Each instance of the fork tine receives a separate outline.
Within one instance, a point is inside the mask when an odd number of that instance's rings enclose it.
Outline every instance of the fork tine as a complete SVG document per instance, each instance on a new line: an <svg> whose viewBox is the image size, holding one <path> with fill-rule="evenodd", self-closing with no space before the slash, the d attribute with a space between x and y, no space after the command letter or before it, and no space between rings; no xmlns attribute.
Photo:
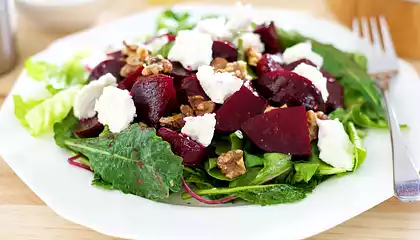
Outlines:
<svg viewBox="0 0 420 240"><path fill-rule="evenodd" d="M383 43L385 52L388 56L392 57L396 57L395 49L393 43L392 38L391 38L387 22L384 16L380 16L379 19L381 31L383 39Z"/></svg>
<svg viewBox="0 0 420 240"><path fill-rule="evenodd" d="M370 19L371 31L373 39L373 46L375 49L375 51L382 52L382 43L380 35L377 24L376 18L372 17Z"/></svg>
<svg viewBox="0 0 420 240"><path fill-rule="evenodd" d="M361 17L360 22L361 20L362 30L362 35L365 40L369 43L371 42L370 37L369 24L366 18L367 17Z"/></svg>
<svg viewBox="0 0 420 240"><path fill-rule="evenodd" d="M359 36L360 34L360 29L359 22L356 16L355 18L353 18L352 26L352 30L355 35Z"/></svg>

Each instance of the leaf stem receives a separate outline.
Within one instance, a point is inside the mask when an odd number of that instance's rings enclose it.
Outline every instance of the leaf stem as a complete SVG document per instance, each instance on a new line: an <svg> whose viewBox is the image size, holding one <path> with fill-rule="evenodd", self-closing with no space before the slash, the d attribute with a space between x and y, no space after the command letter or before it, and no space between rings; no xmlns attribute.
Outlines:
<svg viewBox="0 0 420 240"><path fill-rule="evenodd" d="M90 168L90 166L82 162L78 162L74 161L82 157L81 153L74 156L69 158L68 159L69 164L70 164L77 167L85 169L92 172L94 171Z"/></svg>
<svg viewBox="0 0 420 240"><path fill-rule="evenodd" d="M232 201L236 199L237 198L236 196L232 196L216 200L212 200L206 199L200 196L191 189L185 181L183 177L182 176L182 181L184 189L184 190L194 198L203 203L216 205L214 204L220 204Z"/></svg>

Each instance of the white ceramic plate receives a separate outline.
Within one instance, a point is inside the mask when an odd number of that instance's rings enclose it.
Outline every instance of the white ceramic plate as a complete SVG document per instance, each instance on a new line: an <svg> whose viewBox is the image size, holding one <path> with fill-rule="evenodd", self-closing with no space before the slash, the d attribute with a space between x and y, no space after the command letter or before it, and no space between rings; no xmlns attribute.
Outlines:
<svg viewBox="0 0 420 240"><path fill-rule="evenodd" d="M388 133L381 131L371 131L365 143L368 151L368 156L363 166L356 172L340 178L331 179L322 184L304 200L294 204L267 206L246 205L238 206L227 204L222 207L198 207L193 204L184 206L158 203L136 196L123 194L117 191L106 191L91 186L92 174L86 171L68 165L66 160L68 156L65 151L55 146L51 137L33 138L19 124L14 116L12 99L8 97L0 113L0 149L1 155L23 181L49 206L60 215L70 220L106 234L125 238L142 239L266 239L301 239L319 233L361 213L392 196L392 176L389 140ZM119 21L112 24L67 37L56 42L38 56L50 61L61 61L78 48L92 46L99 47L154 31L154 19L161 9L154 9ZM293 28L318 40L330 43L344 50L357 50L358 44L363 44L344 27L300 13L281 10L258 10L258 16L275 20L279 27ZM410 125L409 139L411 143L418 146L420 129L419 113L415 111L417 99L415 90L420 88L417 73L406 63L402 61L400 67L401 75L399 81L392 85L395 106L402 121ZM178 7L199 14L217 13L222 14L229 12L232 8L203 5L185 5ZM12 92L35 93L35 88L23 72ZM415 156L420 156L420 149L416 148Z"/></svg>

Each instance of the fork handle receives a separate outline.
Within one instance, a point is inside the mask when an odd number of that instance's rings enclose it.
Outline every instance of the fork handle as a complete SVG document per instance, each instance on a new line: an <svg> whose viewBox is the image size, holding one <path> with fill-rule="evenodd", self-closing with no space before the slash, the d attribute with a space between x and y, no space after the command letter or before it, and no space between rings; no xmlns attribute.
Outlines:
<svg viewBox="0 0 420 240"><path fill-rule="evenodd" d="M405 143L401 130L394 111L390 104L388 92L384 90L383 94L384 98L384 103L386 110L388 119L392 150L393 167L394 195L400 200L405 202L420 201L420 177L413 160L413 156L410 150Z"/></svg>

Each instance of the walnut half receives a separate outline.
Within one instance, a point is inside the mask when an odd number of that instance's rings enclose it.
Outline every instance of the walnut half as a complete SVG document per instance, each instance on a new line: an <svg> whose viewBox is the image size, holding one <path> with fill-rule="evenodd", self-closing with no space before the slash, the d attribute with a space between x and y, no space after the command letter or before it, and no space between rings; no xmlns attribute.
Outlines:
<svg viewBox="0 0 420 240"><path fill-rule="evenodd" d="M192 108L197 116L201 116L207 113L212 113L214 110L216 106L216 105L214 102L210 101L205 101L204 97L203 97L199 95L195 96L190 96L189 95L188 100Z"/></svg>
<svg viewBox="0 0 420 240"><path fill-rule="evenodd" d="M173 68L172 64L169 60L165 59L160 55L153 57L149 60L149 65L145 66L143 70L142 71L142 75L145 76L156 74L157 74L160 72L169 73L171 72Z"/></svg>
<svg viewBox="0 0 420 240"><path fill-rule="evenodd" d="M159 122L162 127L167 127L176 130L180 129L185 125L185 121L183 119L183 115L181 114L177 114L169 117L164 117L160 118Z"/></svg>
<svg viewBox="0 0 420 240"><path fill-rule="evenodd" d="M246 170L243 157L243 151L241 150L231 150L219 156L217 160L217 165L221 171L227 178L232 179L242 175L245 174Z"/></svg>
<svg viewBox="0 0 420 240"><path fill-rule="evenodd" d="M262 54L256 51L251 47L250 46L247 50L246 48L245 54L247 55L248 59L248 64L251 66L257 66L258 63L262 56Z"/></svg>
<svg viewBox="0 0 420 240"><path fill-rule="evenodd" d="M319 111L315 113L314 111L310 110L306 112L307 119L307 123L309 132L309 136L311 141L317 138L318 132L318 126L316 120L318 119L323 120L327 120L329 119L327 115L324 113L320 111Z"/></svg>

